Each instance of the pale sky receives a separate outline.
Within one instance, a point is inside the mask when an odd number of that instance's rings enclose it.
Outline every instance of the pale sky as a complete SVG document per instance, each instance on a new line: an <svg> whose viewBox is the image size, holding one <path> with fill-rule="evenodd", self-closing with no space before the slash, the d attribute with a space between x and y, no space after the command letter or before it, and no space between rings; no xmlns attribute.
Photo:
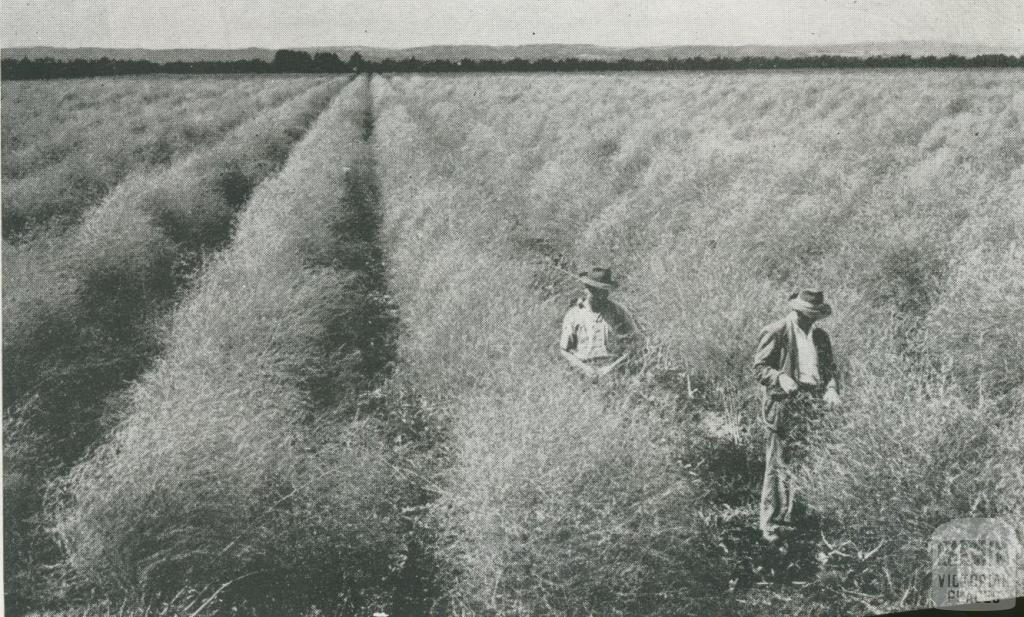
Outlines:
<svg viewBox="0 0 1024 617"><path fill-rule="evenodd" d="M613 46L783 44L815 44L917 40L1024 47L1024 0L130 0L1 0L2 22L0 45L7 47L32 45L169 48L174 47L236 48L362 45L402 47L438 44L590 43Z"/></svg>

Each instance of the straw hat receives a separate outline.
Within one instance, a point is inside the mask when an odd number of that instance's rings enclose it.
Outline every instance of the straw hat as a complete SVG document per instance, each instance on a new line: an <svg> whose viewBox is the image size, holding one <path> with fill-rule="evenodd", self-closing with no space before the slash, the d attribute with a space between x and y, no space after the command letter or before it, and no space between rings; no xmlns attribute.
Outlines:
<svg viewBox="0 0 1024 617"><path fill-rule="evenodd" d="M805 289L798 292L794 292L789 299L789 307L793 310L813 319L822 319L832 314L832 307L824 301L824 293L818 289Z"/></svg>

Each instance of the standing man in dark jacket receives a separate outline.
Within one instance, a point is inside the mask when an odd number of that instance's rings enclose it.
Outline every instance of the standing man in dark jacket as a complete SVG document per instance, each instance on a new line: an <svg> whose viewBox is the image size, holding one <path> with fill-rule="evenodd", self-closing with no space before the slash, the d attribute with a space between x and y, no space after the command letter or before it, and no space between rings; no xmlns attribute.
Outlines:
<svg viewBox="0 0 1024 617"><path fill-rule="evenodd" d="M770 542L778 541L780 529L790 526L794 500L794 478L789 463L795 448L802 446L808 421L823 405L834 406L840 403L833 352L830 339L826 332L815 326L815 322L831 315L831 307L824 300L823 292L816 289L806 289L789 296L790 313L787 317L772 323L762 329L754 361L755 376L765 390L760 415L767 429L766 463L759 512L759 523L764 538Z"/></svg>

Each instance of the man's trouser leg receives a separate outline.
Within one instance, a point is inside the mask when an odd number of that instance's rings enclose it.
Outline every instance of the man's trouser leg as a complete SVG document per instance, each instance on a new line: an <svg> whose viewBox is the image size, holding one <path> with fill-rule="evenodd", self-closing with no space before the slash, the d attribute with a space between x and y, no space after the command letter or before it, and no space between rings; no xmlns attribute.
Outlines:
<svg viewBox="0 0 1024 617"><path fill-rule="evenodd" d="M786 463L784 450L785 436L779 432L782 427L785 403L780 401L770 402L770 408L766 414L766 446L765 467L759 511L759 522L762 533L766 538L776 535L780 526L789 524L793 506L793 480L792 475Z"/></svg>

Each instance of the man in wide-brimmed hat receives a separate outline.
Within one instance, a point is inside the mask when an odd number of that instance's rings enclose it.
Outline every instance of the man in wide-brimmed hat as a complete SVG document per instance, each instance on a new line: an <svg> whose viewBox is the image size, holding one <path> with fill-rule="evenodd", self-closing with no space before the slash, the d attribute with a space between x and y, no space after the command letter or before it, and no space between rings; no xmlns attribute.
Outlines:
<svg viewBox="0 0 1024 617"><path fill-rule="evenodd" d="M789 465L804 444L808 425L824 405L834 406L840 403L832 345L827 332L815 326L815 322L830 315L832 308L825 302L823 292L816 289L805 289L789 297L789 316L762 328L754 361L755 376L764 389L761 417L767 431L766 464L760 504L760 528L765 539L772 543L779 539L779 531L790 527L794 496L793 475Z"/></svg>
<svg viewBox="0 0 1024 617"><path fill-rule="evenodd" d="M610 269L596 267L587 272L579 273L579 279L585 290L584 295L573 303L563 319L560 346L561 353L572 366L588 377L596 379L611 372L628 358L637 330L633 321L624 309L609 299L609 292L617 288L618 284L613 279Z"/></svg>

